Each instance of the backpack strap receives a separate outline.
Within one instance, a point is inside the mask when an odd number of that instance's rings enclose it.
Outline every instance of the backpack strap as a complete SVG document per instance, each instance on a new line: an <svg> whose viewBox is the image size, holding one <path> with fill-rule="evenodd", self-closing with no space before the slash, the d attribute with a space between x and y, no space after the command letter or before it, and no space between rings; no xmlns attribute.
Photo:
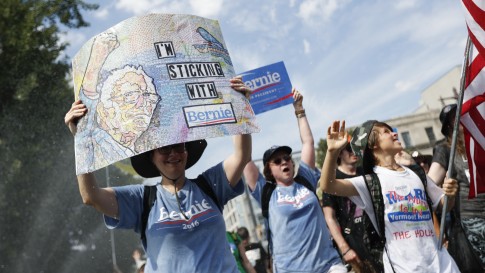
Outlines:
<svg viewBox="0 0 485 273"><path fill-rule="evenodd" d="M199 175L197 178L192 180L204 193L210 197L217 206L222 215L223 212L223 205L221 204L220 203L214 191L208 182L203 175Z"/></svg>
<svg viewBox="0 0 485 273"><path fill-rule="evenodd" d="M140 234L142 243L145 249L146 249L147 245L146 238L146 231L149 213L153 205L156 198L156 191L157 193L156 185L150 186L145 185L144 187L143 206L141 217L141 227Z"/></svg>
<svg viewBox="0 0 485 273"><path fill-rule="evenodd" d="M157 191L156 185L150 186L145 185L144 188L143 203L143 207L141 217L141 226L140 235L142 243L146 250L147 245L146 238L146 233L148 218L150 211L153 206L156 199L156 195ZM196 179L191 180L208 196L212 199L217 206L222 215L223 208L213 190L203 175L199 175Z"/></svg>
<svg viewBox="0 0 485 273"><path fill-rule="evenodd" d="M263 187L261 198L261 202L262 214L264 217L264 218L268 219L269 215L268 213L269 211L269 203L271 196L273 192L276 187L276 183L268 181L267 181Z"/></svg>
<svg viewBox="0 0 485 273"><path fill-rule="evenodd" d="M366 183L367 188L370 194L371 199L376 219L377 228L379 235L382 239L385 244L385 238L384 215L384 204L381 185L378 176L374 173L364 175L364 179Z"/></svg>
<svg viewBox="0 0 485 273"><path fill-rule="evenodd" d="M371 242L377 247L383 250L386 254L388 258L391 268L394 273L396 272L392 263L391 258L389 254L385 245L386 241L385 235L384 216L384 204L381 185L378 176L374 173L364 175L364 179L366 183L367 188L370 194L373 206L380 240L376 242Z"/></svg>
<svg viewBox="0 0 485 273"><path fill-rule="evenodd" d="M350 202L347 207L347 204L341 208L339 213L340 215L336 218L340 218L341 224L340 224L342 231L345 235L343 235L344 237L351 234L354 226L354 217L356 209L356 206L354 202L348 201L350 199L345 199L341 197L340 198L344 200L346 201L344 202ZM348 212L346 208L349 208ZM362 218L365 215L363 214Z"/></svg>
<svg viewBox="0 0 485 273"><path fill-rule="evenodd" d="M300 175L297 175L294 179L294 181L304 186L309 190L315 194L316 196L316 190L310 182L304 177ZM317 198L318 200L318 197Z"/></svg>

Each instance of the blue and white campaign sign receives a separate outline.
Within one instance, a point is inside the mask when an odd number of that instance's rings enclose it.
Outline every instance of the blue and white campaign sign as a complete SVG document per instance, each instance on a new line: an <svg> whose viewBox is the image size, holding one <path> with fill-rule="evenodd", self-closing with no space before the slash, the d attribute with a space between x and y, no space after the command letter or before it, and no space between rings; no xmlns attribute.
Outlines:
<svg viewBox="0 0 485 273"><path fill-rule="evenodd" d="M259 114L292 103L293 99L291 92L292 86L283 61L239 74L243 77L243 81L252 91L250 98L251 105L255 114Z"/></svg>

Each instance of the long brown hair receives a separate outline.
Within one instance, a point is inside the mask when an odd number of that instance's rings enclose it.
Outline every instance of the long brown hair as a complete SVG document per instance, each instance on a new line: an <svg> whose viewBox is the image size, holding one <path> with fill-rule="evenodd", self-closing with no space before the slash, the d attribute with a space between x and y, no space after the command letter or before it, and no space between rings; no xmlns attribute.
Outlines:
<svg viewBox="0 0 485 273"><path fill-rule="evenodd" d="M446 145L450 148L451 148L452 140L454 125L456 110L457 109L450 111L450 117L452 117L453 118L448 118L446 122L447 129L446 131L447 135L445 135L446 141ZM461 156L465 156L466 158L466 153L464 139L463 134L462 132L461 134L459 129L458 134L456 146L456 150Z"/></svg>
<svg viewBox="0 0 485 273"><path fill-rule="evenodd" d="M269 161L264 165L263 174L264 176L267 181L270 181L274 183L275 181L275 179L273 175L272 174L270 167L270 163Z"/></svg>
<svg viewBox="0 0 485 273"><path fill-rule="evenodd" d="M374 173L373 169L376 165L377 163L377 159L374 155L373 151L373 147L378 144L379 135L379 131L377 129L378 127L383 128L381 127L387 128L392 131L392 127L391 127L387 124L383 122L376 122L373 126L369 135L368 138L367 144L364 151L363 160L363 169L365 174L369 174Z"/></svg>

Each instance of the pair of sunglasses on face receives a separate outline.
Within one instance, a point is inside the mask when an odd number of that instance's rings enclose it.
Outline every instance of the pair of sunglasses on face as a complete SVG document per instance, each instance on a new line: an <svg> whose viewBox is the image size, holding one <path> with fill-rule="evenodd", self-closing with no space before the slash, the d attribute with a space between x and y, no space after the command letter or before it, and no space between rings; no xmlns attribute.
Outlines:
<svg viewBox="0 0 485 273"><path fill-rule="evenodd" d="M287 162L291 161L292 158L291 155L284 155L282 156L274 159L270 162L276 165L278 165L282 164L283 160Z"/></svg>
<svg viewBox="0 0 485 273"><path fill-rule="evenodd" d="M185 152L185 143L178 143L180 144L175 144L161 147L156 149L158 153L165 155L167 155L171 153L172 151L175 153L181 153Z"/></svg>

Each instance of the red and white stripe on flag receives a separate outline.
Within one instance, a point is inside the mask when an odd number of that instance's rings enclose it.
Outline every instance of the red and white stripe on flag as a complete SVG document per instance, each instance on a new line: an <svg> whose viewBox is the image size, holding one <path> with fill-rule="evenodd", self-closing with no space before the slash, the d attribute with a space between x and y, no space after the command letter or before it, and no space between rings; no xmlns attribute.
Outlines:
<svg viewBox="0 0 485 273"><path fill-rule="evenodd" d="M473 44L470 59L471 60L467 65L467 75L465 85L464 95L460 121L464 128L464 135L470 173L470 187L469 198L473 198L480 193L485 193L485 68L485 0L462 0L469 36Z"/></svg>

